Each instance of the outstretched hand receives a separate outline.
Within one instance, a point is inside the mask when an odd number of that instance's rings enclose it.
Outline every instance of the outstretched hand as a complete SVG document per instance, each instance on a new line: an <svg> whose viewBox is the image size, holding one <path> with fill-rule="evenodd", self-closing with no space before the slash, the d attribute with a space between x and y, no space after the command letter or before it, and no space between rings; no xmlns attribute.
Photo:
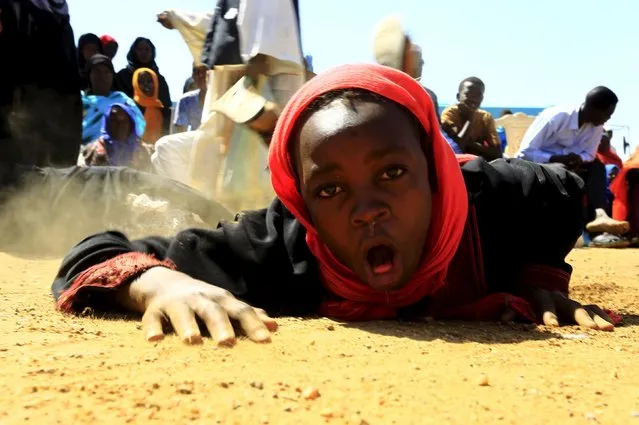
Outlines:
<svg viewBox="0 0 639 425"><path fill-rule="evenodd" d="M233 326L233 321L253 341L262 343L271 341L271 333L277 329L277 323L262 310L251 306L235 298L229 291L192 278L182 273L161 267L155 267L145 272L135 281L117 295L121 305L143 313L142 324L147 341L156 341L164 338L163 324L170 324L181 339L186 343L194 344L201 343L202 337L196 318L201 319L217 344L230 346L236 343L236 333Z"/></svg>
<svg viewBox="0 0 639 425"><path fill-rule="evenodd" d="M169 16L168 12L163 12L157 15L157 20L161 25L167 29L171 30L175 28Z"/></svg>
<svg viewBox="0 0 639 425"><path fill-rule="evenodd" d="M569 324L575 324L585 328L604 331L610 331L614 330L613 320L599 307L595 305L583 305L558 291L550 291L540 288L529 288L523 296L530 302L538 316L540 317L544 325L551 326L558 326L562 323Z"/></svg>

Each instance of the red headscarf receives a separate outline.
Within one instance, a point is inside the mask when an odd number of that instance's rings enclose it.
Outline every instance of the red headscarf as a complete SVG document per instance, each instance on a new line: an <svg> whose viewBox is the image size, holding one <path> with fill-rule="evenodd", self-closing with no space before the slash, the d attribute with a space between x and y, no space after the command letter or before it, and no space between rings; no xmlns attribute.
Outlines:
<svg viewBox="0 0 639 425"><path fill-rule="evenodd" d="M113 43L118 44L116 40L116 39L109 35L105 34L105 35L100 36L100 40L103 47L110 43Z"/></svg>
<svg viewBox="0 0 639 425"><path fill-rule="evenodd" d="M323 73L306 83L293 97L284 109L278 121L270 147L269 165L273 187L278 197L307 230L307 245L318 261L322 280L327 289L339 299L324 302L321 308L321 314L341 319L354 320L391 318L395 316L397 308L411 305L432 294L445 283L447 270L461 240L468 212L468 198L458 159L441 134L437 115L430 97L418 82L405 73L384 66L359 64L361 65L344 65ZM289 152L292 132L301 113L319 96L339 89L363 89L380 95L406 107L420 122L428 136L424 151L431 151L434 164L428 164L434 168L437 179L437 187L432 196L432 219L421 264L404 288L389 293L374 290L364 283L348 268L338 261L319 238L300 195Z"/></svg>

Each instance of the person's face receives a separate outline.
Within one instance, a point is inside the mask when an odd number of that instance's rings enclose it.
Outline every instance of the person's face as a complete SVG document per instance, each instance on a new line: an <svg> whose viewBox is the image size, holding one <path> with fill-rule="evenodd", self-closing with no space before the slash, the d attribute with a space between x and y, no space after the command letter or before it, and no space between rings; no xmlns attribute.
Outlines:
<svg viewBox="0 0 639 425"><path fill-rule="evenodd" d="M107 56L111 59L112 59L116 56L118 49L118 44L113 42L109 42L103 47L104 53Z"/></svg>
<svg viewBox="0 0 639 425"><path fill-rule="evenodd" d="M484 88L482 85L471 82L464 82L463 86L457 96L458 101L463 104L474 110L479 109L484 98Z"/></svg>
<svg viewBox="0 0 639 425"><path fill-rule="evenodd" d="M135 52L137 59L139 63L145 65L151 63L153 60L153 50L150 44L146 41L143 40L136 44Z"/></svg>
<svg viewBox="0 0 639 425"><path fill-rule="evenodd" d="M614 113L617 105L612 105L606 109L600 109L589 107L587 115L587 122L589 122L596 126L604 125L612 116Z"/></svg>
<svg viewBox="0 0 639 425"><path fill-rule="evenodd" d="M82 54L85 60L87 61L94 55L99 53L100 49L98 45L91 43L87 43L89 44L85 44L82 48Z"/></svg>
<svg viewBox="0 0 639 425"><path fill-rule="evenodd" d="M336 100L326 107L312 114L300 128L294 153L301 194L320 238L335 256L373 289L387 291L399 289L405 285L419 266L431 220L432 203L426 156L422 150L418 130L405 111L394 105L357 101L354 108L340 100Z"/></svg>
<svg viewBox="0 0 639 425"><path fill-rule="evenodd" d="M199 89L206 89L207 83L207 66L200 66L193 69L192 77L194 81L195 86Z"/></svg>
<svg viewBox="0 0 639 425"><path fill-rule="evenodd" d="M143 72L139 75L138 80L139 86L144 95L150 97L154 96L155 87L153 79L149 72Z"/></svg>
<svg viewBox="0 0 639 425"><path fill-rule="evenodd" d="M105 96L110 93L112 88L114 75L110 68L104 64L100 64L92 68L89 76L91 84L92 93L98 95Z"/></svg>
<svg viewBox="0 0 639 425"><path fill-rule="evenodd" d="M125 140L131 135L132 129L132 124L131 119L127 113L121 108L115 105L111 110L108 117L107 131L115 140Z"/></svg>

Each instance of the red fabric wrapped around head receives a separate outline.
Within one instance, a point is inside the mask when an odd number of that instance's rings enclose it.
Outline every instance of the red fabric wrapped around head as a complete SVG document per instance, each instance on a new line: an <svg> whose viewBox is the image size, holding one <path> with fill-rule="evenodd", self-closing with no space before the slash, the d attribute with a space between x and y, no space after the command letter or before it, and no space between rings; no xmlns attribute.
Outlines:
<svg viewBox="0 0 639 425"><path fill-rule="evenodd" d="M116 39L109 35L105 34L105 35L100 36L100 40L102 44L102 46L106 46L107 44L112 43L118 44L116 40Z"/></svg>
<svg viewBox="0 0 639 425"><path fill-rule="evenodd" d="M291 99L281 114L270 145L269 162L273 187L279 199L307 230L307 245L318 261L322 282L336 298L323 302L320 313L327 316L347 320L369 320L395 317L397 308L413 304L432 293L445 284L446 272L461 240L468 212L468 196L457 157L441 134L437 113L428 94L418 82L403 72L379 65L358 64L337 67L320 74L305 84ZM429 164L437 178L437 186L432 195L432 217L430 229L420 266L408 283L401 289L389 292L376 291L358 279L352 271L338 261L319 238L297 188L297 182L289 149L300 114L319 96L341 89L362 89L378 94L403 106L411 112L422 125L427 136L424 142L426 151L431 151L434 164Z"/></svg>

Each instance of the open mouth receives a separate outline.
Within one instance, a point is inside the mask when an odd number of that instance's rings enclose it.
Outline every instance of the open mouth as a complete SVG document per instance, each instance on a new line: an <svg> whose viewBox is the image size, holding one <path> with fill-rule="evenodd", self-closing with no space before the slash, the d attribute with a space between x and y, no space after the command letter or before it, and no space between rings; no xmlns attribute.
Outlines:
<svg viewBox="0 0 639 425"><path fill-rule="evenodd" d="M366 258L369 265L374 274L379 275L389 273L393 268L395 253L391 247L386 245L376 245L368 250Z"/></svg>

